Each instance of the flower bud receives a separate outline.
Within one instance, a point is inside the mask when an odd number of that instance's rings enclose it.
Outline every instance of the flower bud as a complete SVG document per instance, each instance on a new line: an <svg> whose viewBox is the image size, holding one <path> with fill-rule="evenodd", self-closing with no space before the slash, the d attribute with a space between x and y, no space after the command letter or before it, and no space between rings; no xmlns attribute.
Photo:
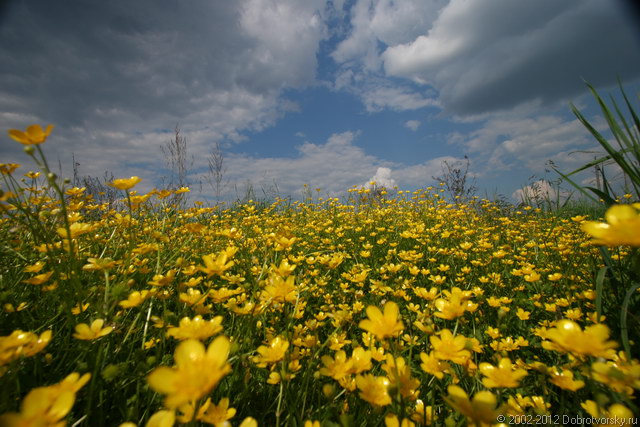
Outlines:
<svg viewBox="0 0 640 427"><path fill-rule="evenodd" d="M28 145L24 147L24 152L29 155L33 155L35 148L33 146L29 145Z"/></svg>

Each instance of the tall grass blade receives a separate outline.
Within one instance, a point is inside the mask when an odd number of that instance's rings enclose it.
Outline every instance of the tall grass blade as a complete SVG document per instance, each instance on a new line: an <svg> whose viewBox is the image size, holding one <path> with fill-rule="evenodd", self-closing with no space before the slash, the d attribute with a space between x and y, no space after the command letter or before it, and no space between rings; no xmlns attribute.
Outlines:
<svg viewBox="0 0 640 427"><path fill-rule="evenodd" d="M604 281L608 267L601 267L596 276L596 310L598 322L602 321L601 320L602 310L602 303L603 289Z"/></svg>
<svg viewBox="0 0 640 427"><path fill-rule="evenodd" d="M628 334L627 316L628 312L628 308L631 298L636 290L640 288L640 284L636 283L628 289L623 302L621 310L621 317L620 321L621 329L621 337L624 349L627 354L628 361L632 359Z"/></svg>

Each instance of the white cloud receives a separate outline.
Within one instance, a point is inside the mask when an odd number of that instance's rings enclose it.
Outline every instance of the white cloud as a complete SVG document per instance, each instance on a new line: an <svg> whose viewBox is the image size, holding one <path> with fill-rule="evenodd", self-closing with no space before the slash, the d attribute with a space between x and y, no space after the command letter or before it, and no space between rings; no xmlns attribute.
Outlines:
<svg viewBox="0 0 640 427"><path fill-rule="evenodd" d="M496 115L488 119L477 129L467 134L453 133L449 136L449 142L461 146L476 159L475 164L480 164L484 166L485 172L518 168L525 168L534 172L544 170L546 164L550 159L562 166L566 166L572 163L569 153L575 150L594 148L592 137L578 120L565 120L559 115L542 114L529 117L522 117L518 115Z"/></svg>
<svg viewBox="0 0 640 427"><path fill-rule="evenodd" d="M444 2L440 0L428 2L420 0L405 0L401 2L389 0L359 0L350 8L350 31L344 39L340 41L331 55L340 66L334 80L334 90L346 90L360 97L368 112L374 112L387 109L399 111L418 109L427 106L437 105L433 91L420 89L411 84L388 80L383 75L381 67L380 46L405 42L411 40L428 29Z"/></svg>
<svg viewBox="0 0 640 427"><path fill-rule="evenodd" d="M349 131L332 135L326 142L319 144L307 142L297 147L297 155L291 158L278 157L260 158L248 155L232 154L225 159L228 166L228 179L232 182L225 197L232 198L237 196L234 191L235 186L242 190L249 181L257 192L262 188L277 188L281 195L300 196L304 184L308 184L311 188L321 188L323 194L334 196L344 196L348 189L374 180L380 185L385 185L391 188L397 185L400 189L424 188L432 183L432 176L438 174L442 160L454 161L452 157L435 158L421 164L411 165L389 162L366 153L364 149L353 143L360 136L358 132Z"/></svg>
<svg viewBox="0 0 640 427"><path fill-rule="evenodd" d="M328 35L320 12L326 6L323 0L300 1L294 0L242 0L231 2L196 1L161 7L151 1L141 0L132 5L124 2L109 2L89 5L83 1L73 0L63 10L47 1L11 4L0 28L0 60L3 76L0 88L0 129L23 128L33 123L54 123L56 127L46 150L70 169L72 152L81 165L93 165L84 173L101 174L105 170L131 175L131 169L157 169L163 160L158 148L171 135L163 133L179 122L197 162L202 160L212 142L223 140L243 141L243 131L259 131L271 126L286 113L299 108L282 96L283 90L314 84L317 65L316 56L320 41ZM0 144L0 157L20 162L23 157L19 146Z"/></svg>
<svg viewBox="0 0 640 427"><path fill-rule="evenodd" d="M409 121L405 122L404 126L413 131L417 131L421 124L421 122L417 120L407 120Z"/></svg>
<svg viewBox="0 0 640 427"><path fill-rule="evenodd" d="M561 203L569 197L570 193L545 180L538 180L529 185L517 190L512 194L512 198L518 202L540 207L545 206L554 207Z"/></svg>
<svg viewBox="0 0 640 427"><path fill-rule="evenodd" d="M397 185L395 180L391 176L392 172L390 168L384 167L378 167L374 176L371 177L364 186L367 187L373 187L372 182L377 187L383 187L388 189L392 189Z"/></svg>
<svg viewBox="0 0 640 427"><path fill-rule="evenodd" d="M247 58L251 61L243 66L249 70L251 80L265 80L264 84L270 90L277 89L281 86L295 87L312 83L315 77L316 65L316 54L320 40L324 37L326 31L319 11L325 3L320 0L305 1L259 0L247 0L242 6L240 23L245 32L257 43L247 53Z"/></svg>
<svg viewBox="0 0 640 427"><path fill-rule="evenodd" d="M491 0L480 2L452 0L441 12L431 28L409 42L389 46L382 55L385 70L389 75L410 78L417 82L434 86L439 90L442 103L449 112L464 115L509 109L520 104L536 100L547 106L584 91L582 77L599 86L615 84L617 76L624 80L636 78L640 75L640 47L633 23L620 6L614 7L609 3L593 0L515 2L508 0ZM629 46L621 56L615 46Z"/></svg>
<svg viewBox="0 0 640 427"><path fill-rule="evenodd" d="M379 85L370 85L361 92L362 99L367 111L373 112L385 109L390 109L398 111L413 110L428 106L433 106L437 105L435 101L424 94L399 85L395 86L384 84Z"/></svg>
<svg viewBox="0 0 640 427"><path fill-rule="evenodd" d="M348 36L340 42L333 53L334 59L339 63L354 61L361 62L366 70L375 71L380 65L378 46L378 41L388 45L393 45L410 41L430 28L432 20L437 16L437 11L444 5L444 1L405 0L401 1L385 0L358 0L351 9L351 31Z"/></svg>

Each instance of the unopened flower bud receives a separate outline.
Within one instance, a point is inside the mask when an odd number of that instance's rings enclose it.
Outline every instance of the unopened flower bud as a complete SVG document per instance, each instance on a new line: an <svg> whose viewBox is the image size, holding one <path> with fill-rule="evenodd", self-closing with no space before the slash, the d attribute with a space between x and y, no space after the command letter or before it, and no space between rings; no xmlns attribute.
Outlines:
<svg viewBox="0 0 640 427"><path fill-rule="evenodd" d="M32 155L34 153L35 149L33 146L29 145L28 145L24 147L24 152L29 155Z"/></svg>

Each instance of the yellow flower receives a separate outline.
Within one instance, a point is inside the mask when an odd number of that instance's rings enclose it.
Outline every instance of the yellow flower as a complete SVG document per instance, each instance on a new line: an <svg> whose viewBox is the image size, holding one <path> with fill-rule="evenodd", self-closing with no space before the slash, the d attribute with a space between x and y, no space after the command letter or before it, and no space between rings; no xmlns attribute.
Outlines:
<svg viewBox="0 0 640 427"><path fill-rule="evenodd" d="M135 291L129 294L126 300L123 300L118 303L121 307L126 308L132 308L137 306L141 304L150 296L150 292L146 290L140 291Z"/></svg>
<svg viewBox="0 0 640 427"><path fill-rule="evenodd" d="M410 420L405 418L400 421L399 421L397 416L394 414L388 414L385 418L385 427L414 427L415 423Z"/></svg>
<svg viewBox="0 0 640 427"><path fill-rule="evenodd" d="M31 332L24 332L21 330L16 330L7 336L0 336L0 366L5 365L21 357L30 357L42 351L49 343L52 337L52 330L45 331L39 336Z"/></svg>
<svg viewBox="0 0 640 427"><path fill-rule="evenodd" d="M457 411L466 417L470 424L478 425L482 423L491 424L495 424L498 413L496 407L497 401L496 396L492 393L488 391L481 391L475 394L471 402L468 396L464 390L458 386L451 384L448 388L448 396L444 398L446 402Z"/></svg>
<svg viewBox="0 0 640 427"><path fill-rule="evenodd" d="M418 425L432 425L435 413L433 406L425 406L423 400L417 399L411 418L414 421L418 423Z"/></svg>
<svg viewBox="0 0 640 427"><path fill-rule="evenodd" d="M482 381L485 386L489 388L504 387L511 388L518 387L520 380L527 375L526 369L513 369L512 363L509 358L502 358L499 362L498 367L492 365L488 363L482 363L478 366L480 371L485 377Z"/></svg>
<svg viewBox="0 0 640 427"><path fill-rule="evenodd" d="M420 358L423 362L420 366L424 371L440 379L444 378L444 372L451 368L449 364L438 359L432 350L428 355L422 351L420 354Z"/></svg>
<svg viewBox="0 0 640 427"><path fill-rule="evenodd" d="M606 341L609 337L609 331L608 327L602 324L597 324L586 327L584 332L577 323L567 319L564 319L557 322L555 327L546 331L546 338L551 341L542 341L542 348L563 353L570 353L578 357L590 356L610 359L615 356L614 348L617 347L617 343L612 341Z"/></svg>
<svg viewBox="0 0 640 427"><path fill-rule="evenodd" d="M236 408L229 408L229 398L223 398L218 405L212 405L210 398L207 398L205 402L199 407L195 420L202 421L211 425L229 427L232 425L227 421L234 416L236 412ZM194 420L195 402L190 402L183 405L178 408L181 413L175 418L181 423L188 423Z"/></svg>
<svg viewBox="0 0 640 427"><path fill-rule="evenodd" d="M533 271L529 274L525 274L524 277L525 281L530 282L534 282L540 280L541 276L540 274L534 271Z"/></svg>
<svg viewBox="0 0 640 427"><path fill-rule="evenodd" d="M72 334L74 338L82 340L94 340L102 337L107 335L113 331L113 327L108 326L103 328L104 320L102 319L97 319L92 322L91 326L83 323L76 325L75 329L76 333Z"/></svg>
<svg viewBox="0 0 640 427"><path fill-rule="evenodd" d="M592 243L610 246L627 245L636 247L640 247L640 203L635 203L632 205L614 205L609 208L605 214L605 219L608 223L604 223L593 221L587 221L581 224L583 231L595 238Z"/></svg>
<svg viewBox="0 0 640 427"><path fill-rule="evenodd" d="M396 337L401 333L404 327L402 321L398 319L399 315L399 310L397 304L389 300L384 307L384 315L378 307L372 306L368 306L366 310L368 318L359 322L359 327L373 334L380 340L389 337Z"/></svg>
<svg viewBox="0 0 640 427"><path fill-rule="evenodd" d="M275 246L275 251L283 251L288 249L294 244L297 239L296 237L291 237L287 235L281 234L277 235L273 233L269 236Z"/></svg>
<svg viewBox="0 0 640 427"><path fill-rule="evenodd" d="M0 163L0 173L8 175L12 174L16 169L20 167L20 165L19 164L11 163L7 164L3 163ZM9 192L8 192L4 194L9 196L7 197L13 197L13 193Z"/></svg>
<svg viewBox="0 0 640 427"><path fill-rule="evenodd" d="M618 356L612 361L603 362L599 361L595 362L591 365L591 370L592 378L601 383L605 384L612 389L619 393L625 393L632 397L634 389L640 389L640 363L635 358L630 362L628 362L624 352L620 352Z"/></svg>
<svg viewBox="0 0 640 427"><path fill-rule="evenodd" d="M0 416L0 426L7 427L48 426L62 426L66 425L64 419L71 409L75 401L75 395L78 390L86 384L90 377L90 374L86 374L81 377L76 373L72 373L59 383L49 386L36 388L32 390L26 395L21 404L21 409L20 413L8 413Z"/></svg>
<svg viewBox="0 0 640 427"><path fill-rule="evenodd" d="M465 364L471 355L470 351L467 348L467 338L461 335L456 336L454 337L450 330L446 329L440 332L439 336L431 336L430 341L434 349L434 356L440 360L448 360L458 364Z"/></svg>
<svg viewBox="0 0 640 427"><path fill-rule="evenodd" d="M529 320L530 316L530 312L523 310L525 309L519 308L517 309L516 316L521 320Z"/></svg>
<svg viewBox="0 0 640 427"><path fill-rule="evenodd" d="M40 285L48 281L51 276L52 276L53 272L52 270L51 272L49 272L37 275L29 279L24 280L23 282L29 284L36 285Z"/></svg>
<svg viewBox="0 0 640 427"><path fill-rule="evenodd" d="M594 418L606 422L606 424L594 423L595 426L602 427L606 426L629 425L635 424L638 418L634 418L634 413L629 409L620 403L613 404L606 409L598 405L595 401L588 400L580 405Z"/></svg>
<svg viewBox="0 0 640 427"><path fill-rule="evenodd" d="M274 272L273 273L279 276L285 277L290 275L294 270L297 266L298 265L290 265L287 259L283 259L278 267L272 264L270 269Z"/></svg>
<svg viewBox="0 0 640 427"><path fill-rule="evenodd" d="M170 285L173 281L177 272L175 269L172 269L167 272L167 275L159 274L154 275L152 280L146 283L155 287L160 287Z"/></svg>
<svg viewBox="0 0 640 427"><path fill-rule="evenodd" d="M497 328L496 328L489 326L486 330L487 335L489 335L492 339L496 339L500 338L501 334L500 330Z"/></svg>
<svg viewBox="0 0 640 427"><path fill-rule="evenodd" d="M149 419L145 427L174 427L176 418L174 411L164 410L160 410L153 414Z"/></svg>
<svg viewBox="0 0 640 427"><path fill-rule="evenodd" d="M532 408L536 414L549 414L549 409L551 405L545 401L541 396L527 396L523 397L519 392L514 396L509 396L502 410L503 412L512 415L522 415L526 413L528 408Z"/></svg>
<svg viewBox="0 0 640 427"><path fill-rule="evenodd" d="M229 426L228 420L234 417L237 409L228 407L230 402L228 398L224 398L216 405L206 406L203 415L197 419L216 426ZM211 402L208 398L206 402Z"/></svg>
<svg viewBox="0 0 640 427"><path fill-rule="evenodd" d="M71 391L76 394L89 380L92 374L87 373L81 376L75 372L70 374L66 377L59 383L53 386L60 390L65 391Z"/></svg>
<svg viewBox="0 0 640 427"><path fill-rule="evenodd" d="M40 261L37 261L35 264L28 266L27 265L24 269L25 272L33 273L37 273L40 272L45 265L45 263Z"/></svg>
<svg viewBox="0 0 640 427"><path fill-rule="evenodd" d="M469 291L462 291L459 287L455 287L450 291L445 290L443 292L447 298L440 298L436 300L434 304L438 311L434 316L444 319L451 320L461 316L467 311L472 312L476 310L477 305L469 300L473 294Z"/></svg>
<svg viewBox="0 0 640 427"><path fill-rule="evenodd" d="M556 367L552 372L550 381L555 385L561 388L566 390L575 391L581 388L585 385L584 381L578 380L574 380L574 373L570 370L566 370L563 368L559 372Z"/></svg>
<svg viewBox="0 0 640 427"><path fill-rule="evenodd" d="M217 334L222 331L222 316L217 316L208 321L203 319L199 314L192 319L185 317L180 320L179 327L173 327L168 329L167 336L172 336L177 339L182 340L191 339L204 340Z"/></svg>
<svg viewBox="0 0 640 427"><path fill-rule="evenodd" d="M557 281L561 279L562 279L563 275L560 273L554 273L549 275L548 276L548 280L551 281Z"/></svg>
<svg viewBox="0 0 640 427"><path fill-rule="evenodd" d="M162 366L155 369L147 378L150 387L157 392L167 395L164 401L165 408L176 408L207 395L231 369L227 362L230 346L229 340L223 336L219 336L206 349L202 343L196 340L187 340L180 343L174 353L175 367Z"/></svg>
<svg viewBox="0 0 640 427"><path fill-rule="evenodd" d="M91 232L94 228L94 226L90 224L80 222L76 222L71 224L69 228L71 234L71 238L74 239L79 236L86 233ZM64 238L68 238L68 234L67 229L63 227L56 228L57 234Z"/></svg>
<svg viewBox="0 0 640 427"><path fill-rule="evenodd" d="M198 267L199 270L207 274L207 277L210 277L214 275L222 276L226 270L232 267L236 262L227 260L232 257L238 249L234 247L230 247L223 251L214 259L214 254L206 255L202 256L205 266L203 267Z"/></svg>
<svg viewBox="0 0 640 427"><path fill-rule="evenodd" d="M289 346L289 342L281 336L277 336L270 341L268 346L260 346L256 351L260 354L253 357L253 361L257 364L258 367L265 367L269 364L274 364L283 359Z"/></svg>
<svg viewBox="0 0 640 427"><path fill-rule="evenodd" d="M362 347L358 347L353 349L351 358L350 360L352 365L351 368L351 373L358 374L362 372L370 370L372 366L371 362L372 354L370 350L366 350Z"/></svg>
<svg viewBox="0 0 640 427"><path fill-rule="evenodd" d="M376 406L384 406L391 403L391 398L388 393L388 390L390 383L389 379L385 377L377 377L370 374L363 375L365 376L359 375L356 378L356 383L357 387L360 391L360 397L364 400Z"/></svg>
<svg viewBox="0 0 640 427"><path fill-rule="evenodd" d="M119 263L109 258L88 258L87 260L88 264L85 264L82 268L82 270L87 271L107 271L111 269Z"/></svg>
<svg viewBox="0 0 640 427"><path fill-rule="evenodd" d="M415 400L417 397L417 389L421 382L411 376L411 370L402 357L395 358L389 354L386 359L386 363L382 367L387 374L390 382L390 387L399 389L401 396L410 400Z"/></svg>
<svg viewBox="0 0 640 427"><path fill-rule="evenodd" d="M37 145L45 142L50 133L53 128L53 125L48 125L44 132L40 125L35 124L28 127L25 132L19 130L13 129L9 130L9 136L13 139L19 142L24 145Z"/></svg>
<svg viewBox="0 0 640 427"><path fill-rule="evenodd" d="M320 375L328 376L338 381L340 381L346 377L351 373L352 361L347 358L346 353L342 350L340 350L335 353L335 359L327 355L320 357L324 367L319 370Z"/></svg>
<svg viewBox="0 0 640 427"><path fill-rule="evenodd" d="M142 180L137 176L131 176L133 177L126 179L127 178L115 179L111 182L106 184L117 189L122 190L127 190L132 188Z"/></svg>
<svg viewBox="0 0 640 427"><path fill-rule="evenodd" d="M241 423L239 426L240 427L258 427L258 424L256 420L252 417L246 417Z"/></svg>
<svg viewBox="0 0 640 427"><path fill-rule="evenodd" d="M295 276L289 276L285 278L275 275L270 275L266 282L267 282L263 292L260 295L261 300L268 302L276 302L280 303L291 302L295 302L299 296L295 284Z"/></svg>
<svg viewBox="0 0 640 427"><path fill-rule="evenodd" d="M78 303L76 306L72 307L71 311L73 315L78 315L81 313L86 311L90 305L90 303L86 303L84 304Z"/></svg>

